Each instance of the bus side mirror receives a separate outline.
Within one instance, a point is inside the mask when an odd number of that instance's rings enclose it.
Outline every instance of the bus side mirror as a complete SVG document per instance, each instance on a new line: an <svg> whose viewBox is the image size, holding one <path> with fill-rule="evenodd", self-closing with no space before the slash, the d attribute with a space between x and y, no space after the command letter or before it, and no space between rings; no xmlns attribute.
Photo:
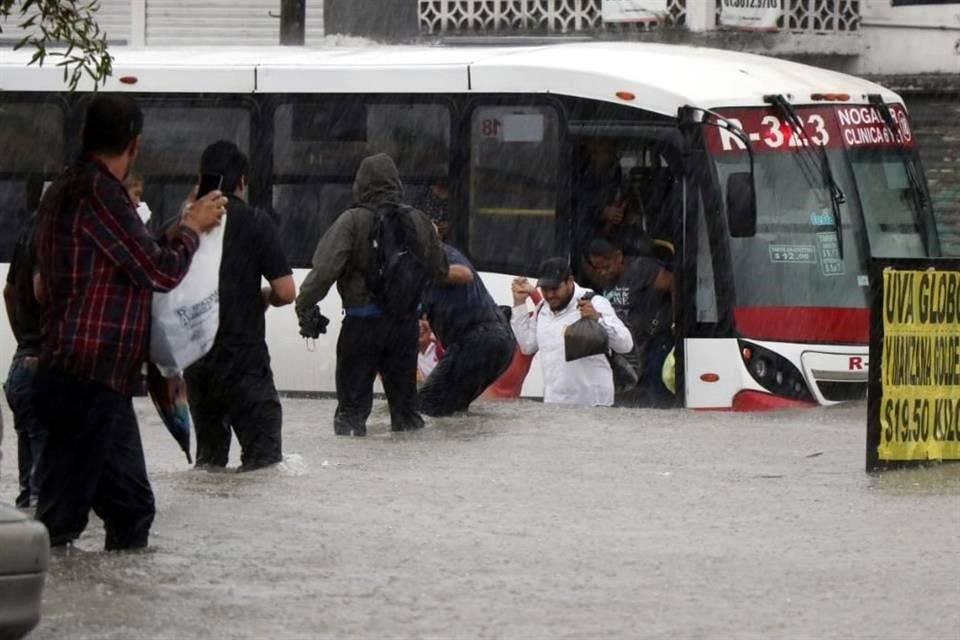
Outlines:
<svg viewBox="0 0 960 640"><path fill-rule="evenodd" d="M726 205L729 229L731 237L752 237L756 235L757 217L757 212L754 185L751 172L738 172L728 175L726 185Z"/></svg>

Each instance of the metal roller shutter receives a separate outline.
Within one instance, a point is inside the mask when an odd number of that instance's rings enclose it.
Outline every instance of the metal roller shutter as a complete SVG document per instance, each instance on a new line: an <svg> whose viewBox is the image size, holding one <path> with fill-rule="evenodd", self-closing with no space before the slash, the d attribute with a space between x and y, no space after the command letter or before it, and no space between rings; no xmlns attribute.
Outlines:
<svg viewBox="0 0 960 640"><path fill-rule="evenodd" d="M279 43L279 20L280 0L213 0L201 3L181 0L146 0L146 45L275 45ZM323 36L323 21L322 0L306 0L306 39L308 43Z"/></svg>
<svg viewBox="0 0 960 640"><path fill-rule="evenodd" d="M114 44L125 44L129 41L131 21L131 0L100 0L100 8L96 14L96 18L102 32L106 33L109 43ZM16 43L25 33L17 26L22 20L19 14L19 8L15 7L10 18L5 21L0 21L0 27L2 31L0 35L0 45Z"/></svg>
<svg viewBox="0 0 960 640"><path fill-rule="evenodd" d="M112 44L125 44L129 42L131 26L131 2L127 0L100 0L100 7L96 15L101 31L106 33L108 41Z"/></svg>

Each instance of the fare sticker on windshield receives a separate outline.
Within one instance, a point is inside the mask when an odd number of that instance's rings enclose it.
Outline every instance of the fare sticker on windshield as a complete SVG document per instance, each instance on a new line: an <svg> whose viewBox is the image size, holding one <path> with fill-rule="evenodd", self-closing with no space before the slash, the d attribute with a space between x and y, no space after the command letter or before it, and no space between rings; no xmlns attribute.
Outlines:
<svg viewBox="0 0 960 640"><path fill-rule="evenodd" d="M796 263L813 264L817 263L817 250L815 246L811 245L796 245L772 244L768 246L770 261L774 263Z"/></svg>
<svg viewBox="0 0 960 640"><path fill-rule="evenodd" d="M840 255L839 244L836 232L820 232L816 233L816 239L820 263L821 274L825 276L840 276L845 274L845 268L844 263Z"/></svg>
<svg viewBox="0 0 960 640"><path fill-rule="evenodd" d="M870 386L868 398L867 470L935 461L960 460L960 261L943 259L873 259L871 279L871 333L870 362L880 364L870 368Z"/></svg>

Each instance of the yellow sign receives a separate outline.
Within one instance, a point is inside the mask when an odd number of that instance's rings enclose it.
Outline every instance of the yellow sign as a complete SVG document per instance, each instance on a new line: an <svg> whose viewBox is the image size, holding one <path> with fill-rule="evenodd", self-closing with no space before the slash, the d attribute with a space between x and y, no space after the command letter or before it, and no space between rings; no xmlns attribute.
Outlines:
<svg viewBox="0 0 960 640"><path fill-rule="evenodd" d="M960 459L960 271L902 270L889 267L883 270L883 304L882 311L883 337L880 378L882 397L879 409L880 437L877 451L879 460L910 461Z"/></svg>

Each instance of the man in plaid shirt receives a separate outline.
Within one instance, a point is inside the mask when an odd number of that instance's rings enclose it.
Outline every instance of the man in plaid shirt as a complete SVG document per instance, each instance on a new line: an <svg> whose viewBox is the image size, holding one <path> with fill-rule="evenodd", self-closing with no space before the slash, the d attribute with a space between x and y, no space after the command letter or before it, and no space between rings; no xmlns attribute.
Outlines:
<svg viewBox="0 0 960 640"><path fill-rule="evenodd" d="M181 222L160 243L146 230L122 183L139 153L143 116L135 101L123 95L100 95L92 100L87 110L80 157L50 186L39 205L38 216L36 294L43 307L41 353L33 390L39 421L49 436L37 470L39 490L37 518L46 525L53 546L63 545L80 537L92 508L104 522L107 550L146 547L155 509L131 395L142 387L141 372L148 355L152 292L172 290L185 275L198 245L198 235L218 225L227 200L217 191L188 206Z"/></svg>

